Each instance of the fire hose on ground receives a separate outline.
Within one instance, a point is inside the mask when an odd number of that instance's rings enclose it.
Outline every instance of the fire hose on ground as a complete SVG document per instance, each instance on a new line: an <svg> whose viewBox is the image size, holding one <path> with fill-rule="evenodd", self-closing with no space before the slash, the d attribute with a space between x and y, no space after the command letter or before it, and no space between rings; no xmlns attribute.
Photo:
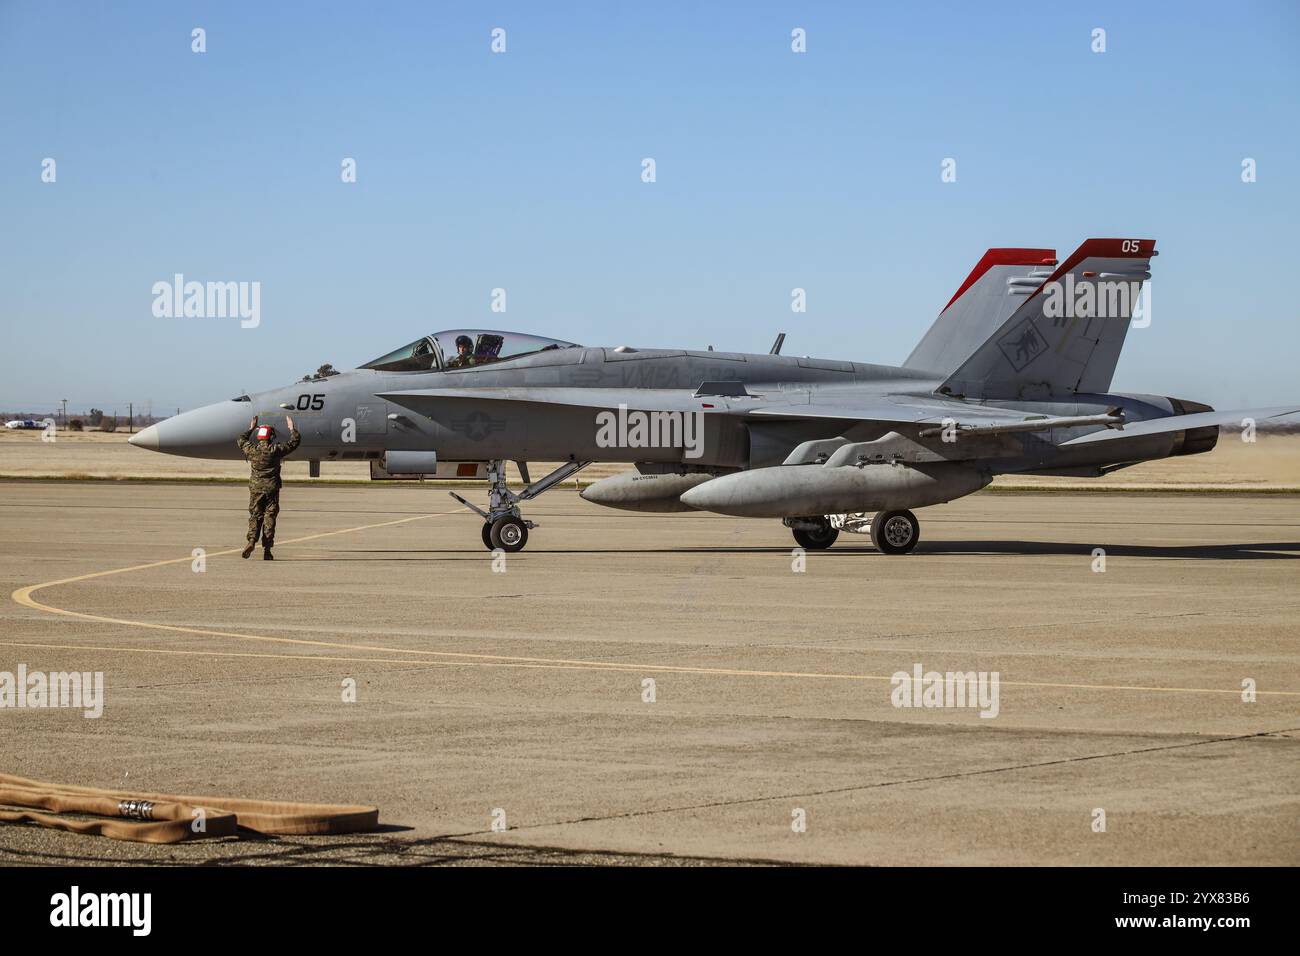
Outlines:
<svg viewBox="0 0 1300 956"><path fill-rule="evenodd" d="M300 803L203 796L173 795L116 791L43 782L0 773L0 823L26 823L76 833L144 843L174 843L192 839L234 836L240 828L264 835L335 835L374 831L378 825L378 808L362 806Z"/></svg>

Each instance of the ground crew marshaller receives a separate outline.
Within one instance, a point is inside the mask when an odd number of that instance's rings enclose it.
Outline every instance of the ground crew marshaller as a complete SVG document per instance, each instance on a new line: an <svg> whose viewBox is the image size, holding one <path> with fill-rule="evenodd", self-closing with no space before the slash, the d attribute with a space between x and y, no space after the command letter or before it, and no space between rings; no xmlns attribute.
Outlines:
<svg viewBox="0 0 1300 956"><path fill-rule="evenodd" d="M288 442L274 443L275 431L271 425L259 425L256 415L251 421L249 429L238 438L237 445L250 463L251 469L249 484L250 495L247 543L242 552L242 558L250 558L260 535L264 549L263 560L273 560L272 555L281 484L281 460L297 448L302 437L295 427L292 417L285 416L291 437Z"/></svg>

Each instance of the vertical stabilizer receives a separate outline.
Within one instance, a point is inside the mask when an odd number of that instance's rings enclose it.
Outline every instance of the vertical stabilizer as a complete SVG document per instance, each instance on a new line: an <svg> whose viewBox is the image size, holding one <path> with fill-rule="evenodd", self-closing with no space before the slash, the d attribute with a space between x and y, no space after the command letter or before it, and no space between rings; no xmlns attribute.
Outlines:
<svg viewBox="0 0 1300 956"><path fill-rule="evenodd" d="M1050 274L1057 261L1053 249L995 248L987 250L905 362L903 367L948 375L971 355L1018 307Z"/></svg>

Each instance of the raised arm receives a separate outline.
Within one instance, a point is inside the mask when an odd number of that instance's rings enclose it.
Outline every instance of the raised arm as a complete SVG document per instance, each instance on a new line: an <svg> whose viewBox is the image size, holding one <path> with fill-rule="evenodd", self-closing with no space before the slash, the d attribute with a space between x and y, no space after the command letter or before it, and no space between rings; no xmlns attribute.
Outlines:
<svg viewBox="0 0 1300 956"><path fill-rule="evenodd" d="M292 453L299 445L301 441L301 436L295 426L291 416L286 416L286 422L290 431L290 438L288 442L280 443L275 446L275 451L278 456L283 456Z"/></svg>
<svg viewBox="0 0 1300 956"><path fill-rule="evenodd" d="M237 438L237 444L241 451L246 455L251 445L251 437L258 424L258 417L254 416L250 423L249 428Z"/></svg>

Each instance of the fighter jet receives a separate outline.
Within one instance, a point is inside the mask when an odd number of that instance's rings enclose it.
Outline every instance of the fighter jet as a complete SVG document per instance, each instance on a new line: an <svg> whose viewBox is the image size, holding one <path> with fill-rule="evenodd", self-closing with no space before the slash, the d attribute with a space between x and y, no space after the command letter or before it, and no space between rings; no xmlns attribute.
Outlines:
<svg viewBox="0 0 1300 956"><path fill-rule="evenodd" d="M1139 462L1212 450L1222 425L1259 422L1300 411L1296 406L1225 412L1179 397L1110 393L1112 378L1155 254L1153 239L1089 239L1062 262L1050 248L988 249L901 367L781 355L782 334L768 354L633 347L593 347L511 331L457 329L426 335L355 369L209 405L153 425L129 439L134 446L191 457L239 458L235 439L255 413L263 422L293 413L304 438L294 457L309 459L313 477L325 461L369 460L372 477L486 478L489 498L485 509L451 493L483 519L482 542L488 549L522 550L535 523L524 518L521 506L594 462L631 462L636 470L599 481L581 491L587 501L616 508L661 512L699 510L746 517L781 519L804 549L828 549L842 529L868 531L877 549L893 556L913 551L921 537L915 509L972 494L1001 474L1098 477ZM506 482L505 463L518 461L526 486L516 492ZM530 460L562 463L536 482L528 474Z"/></svg>

